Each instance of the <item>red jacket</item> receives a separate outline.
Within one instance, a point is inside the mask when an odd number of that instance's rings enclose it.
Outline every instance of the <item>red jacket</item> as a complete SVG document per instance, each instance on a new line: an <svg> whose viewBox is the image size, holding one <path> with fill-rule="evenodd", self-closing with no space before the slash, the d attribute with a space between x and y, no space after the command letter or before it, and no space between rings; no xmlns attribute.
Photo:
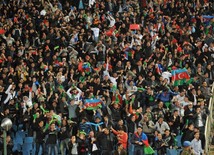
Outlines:
<svg viewBox="0 0 214 155"><path fill-rule="evenodd" d="M117 135L118 143L121 143L123 146L125 150L127 148L128 134L125 132L124 131L120 132L117 131L113 129L112 130L115 135Z"/></svg>

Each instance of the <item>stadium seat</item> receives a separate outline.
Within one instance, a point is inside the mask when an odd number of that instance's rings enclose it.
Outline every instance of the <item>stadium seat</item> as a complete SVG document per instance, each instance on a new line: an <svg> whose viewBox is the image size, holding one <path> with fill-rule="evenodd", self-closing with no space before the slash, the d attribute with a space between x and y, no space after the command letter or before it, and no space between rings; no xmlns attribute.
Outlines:
<svg viewBox="0 0 214 155"><path fill-rule="evenodd" d="M18 144L22 145L23 143L23 138L19 136L17 136L16 138L15 136L14 143L14 144Z"/></svg>
<svg viewBox="0 0 214 155"><path fill-rule="evenodd" d="M23 124L19 124L18 126L18 130L22 130L23 128Z"/></svg>
<svg viewBox="0 0 214 155"><path fill-rule="evenodd" d="M157 150L153 150L155 151L154 155L158 155Z"/></svg>
<svg viewBox="0 0 214 155"><path fill-rule="evenodd" d="M182 147L181 140L181 135L177 135L176 138L177 143L177 147Z"/></svg>
<svg viewBox="0 0 214 155"><path fill-rule="evenodd" d="M17 131L18 127L15 125L13 125L12 128L14 131L15 133Z"/></svg>
<svg viewBox="0 0 214 155"><path fill-rule="evenodd" d="M34 142L34 137L25 137L24 139L24 143L28 143L33 144Z"/></svg>
<svg viewBox="0 0 214 155"><path fill-rule="evenodd" d="M14 143L12 150L14 152L19 151L17 152L21 152L21 145L17 143Z"/></svg>
<svg viewBox="0 0 214 155"><path fill-rule="evenodd" d="M16 137L19 137L23 139L25 138L26 134L24 131L17 131L16 133Z"/></svg>
<svg viewBox="0 0 214 155"><path fill-rule="evenodd" d="M33 150L33 146L32 143L23 143L22 147L22 151L23 155L32 155Z"/></svg>
<svg viewBox="0 0 214 155"><path fill-rule="evenodd" d="M178 151L175 149L167 149L167 155L178 155Z"/></svg>

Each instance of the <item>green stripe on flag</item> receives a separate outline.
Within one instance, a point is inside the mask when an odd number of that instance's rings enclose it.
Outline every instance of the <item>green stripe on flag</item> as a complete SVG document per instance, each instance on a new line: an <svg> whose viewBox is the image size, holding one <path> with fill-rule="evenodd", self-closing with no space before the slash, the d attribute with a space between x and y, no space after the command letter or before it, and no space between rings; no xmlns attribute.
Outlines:
<svg viewBox="0 0 214 155"><path fill-rule="evenodd" d="M185 83L186 79L180 79L182 80L178 80L174 81L174 86L178 86L186 84Z"/></svg>
<svg viewBox="0 0 214 155"><path fill-rule="evenodd" d="M144 154L147 155L151 155L155 153L155 152L151 146L146 147L145 145L144 148Z"/></svg>
<svg viewBox="0 0 214 155"><path fill-rule="evenodd" d="M99 105L98 105L95 107L87 107L86 110L96 110L103 107L102 106L100 103Z"/></svg>

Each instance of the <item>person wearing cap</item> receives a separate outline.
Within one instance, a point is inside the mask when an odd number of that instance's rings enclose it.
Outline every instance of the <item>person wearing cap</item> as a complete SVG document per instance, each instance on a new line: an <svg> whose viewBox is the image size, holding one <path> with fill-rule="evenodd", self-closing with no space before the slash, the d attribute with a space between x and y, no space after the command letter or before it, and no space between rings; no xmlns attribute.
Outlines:
<svg viewBox="0 0 214 155"><path fill-rule="evenodd" d="M194 155L193 150L191 148L191 142L189 141L184 141L183 145L183 149L182 150L181 155Z"/></svg>

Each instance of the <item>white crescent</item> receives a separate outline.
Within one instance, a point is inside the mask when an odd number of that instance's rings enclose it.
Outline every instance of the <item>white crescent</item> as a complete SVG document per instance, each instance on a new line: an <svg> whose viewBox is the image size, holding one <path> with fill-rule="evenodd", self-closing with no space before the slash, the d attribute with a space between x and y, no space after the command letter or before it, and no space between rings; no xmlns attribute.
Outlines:
<svg viewBox="0 0 214 155"><path fill-rule="evenodd" d="M182 73L179 73L178 76L179 79L182 79Z"/></svg>

